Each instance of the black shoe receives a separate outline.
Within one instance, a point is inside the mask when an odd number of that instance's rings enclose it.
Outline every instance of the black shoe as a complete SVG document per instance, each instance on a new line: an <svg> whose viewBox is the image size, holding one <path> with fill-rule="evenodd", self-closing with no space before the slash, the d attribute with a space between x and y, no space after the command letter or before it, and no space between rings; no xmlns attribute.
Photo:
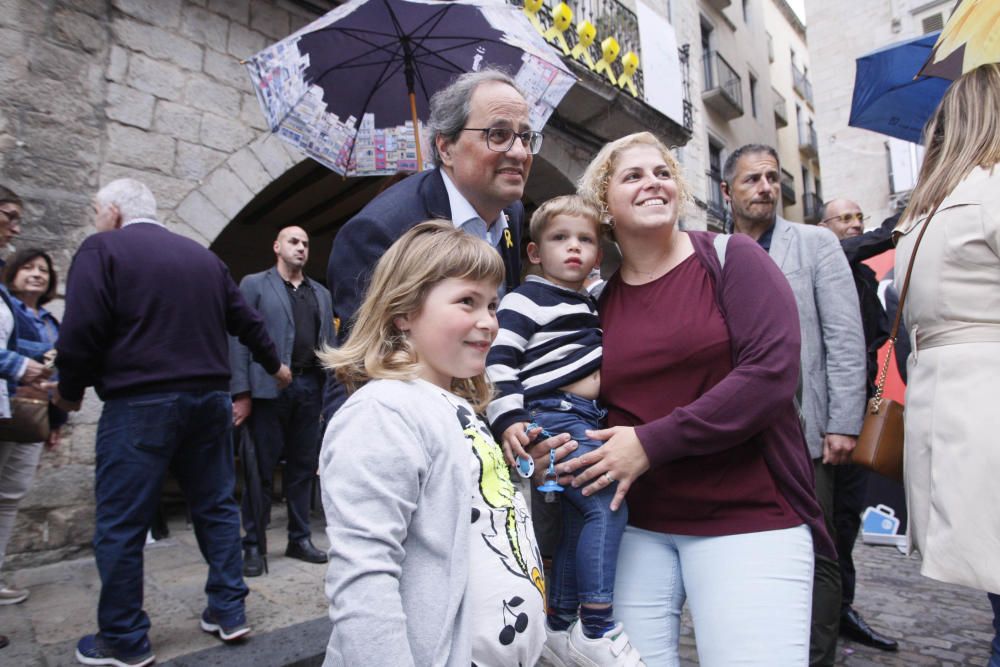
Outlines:
<svg viewBox="0 0 1000 667"><path fill-rule="evenodd" d="M885 651L898 651L898 642L880 634L871 628L855 609L848 606L842 610L840 624L840 634L856 642Z"/></svg>
<svg viewBox="0 0 1000 667"><path fill-rule="evenodd" d="M307 562L319 564L326 563L328 559L326 554L318 549L312 544L311 539L307 537L293 542L289 542L285 554L288 557L293 558Z"/></svg>
<svg viewBox="0 0 1000 667"><path fill-rule="evenodd" d="M245 577L257 577L262 575L266 570L266 564L265 559L260 552L258 546L254 545L252 546L247 546L244 551L243 562L243 573Z"/></svg>

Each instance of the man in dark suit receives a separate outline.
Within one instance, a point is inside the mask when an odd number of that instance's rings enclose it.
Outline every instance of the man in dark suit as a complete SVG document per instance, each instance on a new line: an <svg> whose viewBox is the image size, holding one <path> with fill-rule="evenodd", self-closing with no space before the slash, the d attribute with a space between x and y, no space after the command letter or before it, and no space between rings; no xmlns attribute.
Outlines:
<svg viewBox="0 0 1000 667"><path fill-rule="evenodd" d="M862 261L892 248L891 233L896 220L890 219L889 225L865 234L863 223L866 218L857 203L842 197L825 203L821 209L819 226L829 228L840 240L850 266L858 296L866 350L867 398L873 395L878 367L877 352L889 337L890 329L888 319L878 295L878 282L875 272ZM869 475L865 469L848 463L834 470L833 501L833 519L842 587L840 634L853 640L882 650L893 651L899 649L896 641L875 631L853 607L856 584L856 573L852 553L861 522L861 513L864 508Z"/></svg>
<svg viewBox="0 0 1000 667"><path fill-rule="evenodd" d="M148 637L150 619L143 610L143 545L158 505L162 485L168 469L177 477L188 504L199 547L210 567L205 590L209 601L200 619L200 628L230 642L250 633L243 602L249 591L242 577L238 509L234 499L235 478L231 442L230 368L226 333L238 337L281 388L292 380L257 312L248 306L224 264L212 252L191 240L170 231L156 219L156 201L146 185L128 178L113 181L100 190L94 198L95 224L99 232L85 239L74 257L67 280L65 315L56 347L59 382L53 402L64 410L79 410L86 386L94 386L103 403L95 444L96 525L93 544L101 583L97 617L100 632L81 637L75 655L81 664L146 666L156 660Z"/></svg>
<svg viewBox="0 0 1000 667"><path fill-rule="evenodd" d="M292 369L293 382L282 390L260 365L251 361L249 350L236 339L231 339L230 351L232 371L233 422L238 427L247 419L256 447L265 510L262 517L254 517L248 494L244 494L242 512L244 530L244 575L250 577L264 573L266 554L259 553L258 530L265 528L269 518L273 473L280 456L284 453L283 485L288 507L288 542L286 556L313 563L326 563L326 555L312 544L309 517L311 490L318 466L319 424L325 375L316 358L316 348L333 343L333 318L330 292L303 272L309 256L309 237L302 228L291 226L280 230L273 246L277 260L275 266L265 271L247 276L241 281L240 288L247 302L259 311L276 346L280 359ZM259 518L263 519L264 526L256 526Z"/></svg>
<svg viewBox="0 0 1000 667"><path fill-rule="evenodd" d="M541 146L541 134L530 129L529 107L513 80L503 72L488 69L464 74L431 98L428 126L436 168L410 176L381 193L340 229L335 238L327 270L328 283L333 295L334 311L340 320L339 339L345 340L362 299L376 261L399 236L421 221L434 218L451 219L456 226L494 245L505 260L506 274L505 290L510 291L520 283L521 268L520 247L523 207L520 201L533 159ZM346 396L339 383L331 382L324 400L324 414L329 418Z"/></svg>

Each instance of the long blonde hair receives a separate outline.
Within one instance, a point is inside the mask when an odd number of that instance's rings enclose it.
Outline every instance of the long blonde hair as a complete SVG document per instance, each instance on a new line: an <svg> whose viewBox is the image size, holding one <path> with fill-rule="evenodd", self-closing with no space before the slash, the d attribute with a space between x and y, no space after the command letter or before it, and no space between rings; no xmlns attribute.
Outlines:
<svg viewBox="0 0 1000 667"><path fill-rule="evenodd" d="M965 74L949 87L926 128L925 155L918 179L909 203L901 219L901 225L928 213L936 206L976 167L990 168L1000 161L1000 65L987 63Z"/></svg>
<svg viewBox="0 0 1000 667"><path fill-rule="evenodd" d="M494 282L498 287L504 278L504 265L501 257L489 244L455 228L451 221L432 220L418 224L400 237L378 261L363 302L358 311L347 341L339 348L324 347L318 354L321 363L336 374L337 379L351 392L373 379L415 379L419 373L417 354L409 340L396 326L394 319L419 313L430 290L441 281L452 278ZM471 402L478 412L483 410L492 397L492 388L484 373L471 378L453 379L451 391Z"/></svg>
<svg viewBox="0 0 1000 667"><path fill-rule="evenodd" d="M578 194L585 200L600 211L606 223L610 217L607 205L607 193L611 177L617 167L621 154L628 149L638 146L649 146L657 149L670 171L671 177L677 185L679 203L678 216L683 212L684 207L691 199L690 188L682 173L680 165L669 148L652 133L644 131L627 135L604 145L585 170L578 183Z"/></svg>

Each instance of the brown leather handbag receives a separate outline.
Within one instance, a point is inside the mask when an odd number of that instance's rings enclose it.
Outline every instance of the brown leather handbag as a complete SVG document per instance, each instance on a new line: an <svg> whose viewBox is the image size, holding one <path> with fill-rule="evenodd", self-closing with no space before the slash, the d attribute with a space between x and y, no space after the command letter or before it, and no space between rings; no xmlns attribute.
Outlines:
<svg viewBox="0 0 1000 667"><path fill-rule="evenodd" d="M851 462L897 481L903 481L904 439L904 405L883 396L884 388L890 359L894 353L905 300L917 250L931 219L937 210L935 206L917 237L899 297L898 307L888 343L888 349L879 374L875 395L868 402L862 429L851 457Z"/></svg>
<svg viewBox="0 0 1000 667"><path fill-rule="evenodd" d="M15 395L10 398L10 419L0 420L0 441L22 443L31 443L42 442L48 439L50 432L49 413L48 409L49 401L47 395L43 394L44 398L38 396L33 392L29 392L26 387L20 387Z"/></svg>

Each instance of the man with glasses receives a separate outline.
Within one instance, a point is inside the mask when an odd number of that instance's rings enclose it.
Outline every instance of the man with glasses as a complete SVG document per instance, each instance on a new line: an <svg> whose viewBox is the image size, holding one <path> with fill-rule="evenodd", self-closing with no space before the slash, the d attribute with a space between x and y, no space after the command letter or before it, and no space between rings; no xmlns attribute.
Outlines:
<svg viewBox="0 0 1000 667"><path fill-rule="evenodd" d="M434 218L451 219L455 226L493 245L505 260L506 280L501 289L508 292L519 285L521 273L521 231L524 208L520 201L534 156L541 149L542 135L530 127L528 104L511 77L498 70L488 69L461 75L447 87L437 92L430 101L430 116L427 124L436 168L407 177L378 195L337 232L328 264L327 277L335 312L340 321L339 340L346 340L351 320L360 304L376 261L399 236L421 221ZM328 381L323 413L328 419L346 397L339 383Z"/></svg>
<svg viewBox="0 0 1000 667"><path fill-rule="evenodd" d="M891 333L888 318L878 295L878 282L875 272L862 261L892 248L891 233L898 218L893 217L879 229L864 233L864 222L868 219L856 202L841 197L825 203L822 208L820 226L831 230L840 241L850 266L857 292L866 350L866 398L873 396L878 367L877 352ZM898 642L873 630L853 606L856 584L856 572L852 554L865 504L869 476L863 467L848 464L834 468L833 505L834 540L837 548L842 590L840 634L853 640L882 650L893 651L898 650Z"/></svg>

